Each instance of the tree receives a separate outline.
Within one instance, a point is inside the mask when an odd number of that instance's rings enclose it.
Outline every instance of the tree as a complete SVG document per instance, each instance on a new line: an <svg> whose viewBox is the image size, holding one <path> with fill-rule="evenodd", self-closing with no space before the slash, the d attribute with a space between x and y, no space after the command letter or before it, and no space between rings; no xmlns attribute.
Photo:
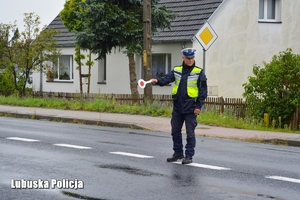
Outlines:
<svg viewBox="0 0 300 200"><path fill-rule="evenodd" d="M105 58L106 54L111 52L113 48L121 48L126 47L124 53L128 56L130 76L130 88L134 99L138 99L137 81L135 71L135 65L134 54L142 54L143 40L143 5L141 0L87 0L83 2L78 3L82 9L80 12L75 12L76 18L82 20L84 28L80 31L75 32L78 45L82 48L91 50L91 52L98 55L98 59ZM175 18L175 15L170 12L164 7L155 7L159 0L151 0L152 12L152 32L154 33L158 32L158 28L163 29L170 26L170 20Z"/></svg>
<svg viewBox="0 0 300 200"><path fill-rule="evenodd" d="M0 70L0 91L1 91L5 93L5 92L9 92L14 91L14 84L12 74L5 70L6 71L1 72Z"/></svg>
<svg viewBox="0 0 300 200"><path fill-rule="evenodd" d="M18 82L19 78L17 77L18 73L17 68L14 62L12 62L12 58L15 56L13 48L10 47L14 45L15 45L19 36L19 32L17 27L16 29L16 25L8 24L0 24L0 38L1 43L0 50L0 68L5 71L2 75L2 89L6 89L17 90L18 88ZM12 37L11 38L10 34L13 33ZM6 85L8 85L11 87L6 87Z"/></svg>
<svg viewBox="0 0 300 200"><path fill-rule="evenodd" d="M21 94L25 94L25 89L26 83L29 78L30 72L35 71L40 71L40 70L46 71L47 65L43 65L44 67L42 70L40 67L42 64L48 61L53 62L57 62L57 56L61 53L54 38L55 35L60 33L53 29L46 29L46 26L42 29L39 28L40 22L39 16L32 13L24 13L25 30L23 32L19 33L16 25L8 24L0 24L1 49L2 55L0 58L0 64L10 73L11 73L15 83L15 90L19 90ZM15 34L11 37L11 33Z"/></svg>
<svg viewBox="0 0 300 200"><path fill-rule="evenodd" d="M81 55L81 51L78 45L77 47L76 45L75 50L75 61L77 64L78 65L76 69L78 69L79 73L79 77L80 89L80 93L83 94L82 79L82 64L83 66L82 60L86 58L85 57L82 53Z"/></svg>
<svg viewBox="0 0 300 200"><path fill-rule="evenodd" d="M60 12L60 16L63 21L65 26L67 27L70 32L75 32L82 31L83 27L82 19L81 21L76 15L77 12L83 12L80 6L79 7L79 3L86 1L84 0L67 0L64 5L64 9ZM81 52L80 48L76 43L76 47L75 60L78 65L77 68L79 72L79 77L80 91L81 95L83 93L82 80L82 65L83 65L82 61L85 57Z"/></svg>
<svg viewBox="0 0 300 200"><path fill-rule="evenodd" d="M264 68L254 64L253 71L254 76L248 78L248 83L243 84L244 90L243 96L247 98L249 111L249 114L257 118L262 118L264 113L269 113L270 119L276 121L277 126L288 124L290 124L291 117L297 106L299 106L300 100L300 55L293 54L291 49L287 49L286 51L280 52L278 56L274 55L270 63L264 63Z"/></svg>
<svg viewBox="0 0 300 200"><path fill-rule="evenodd" d="M87 92L89 95L90 91L90 82L91 72L91 68L94 64L93 60L92 62L92 56L90 51L89 54L87 56L88 60L86 62L86 66L88 66L88 85Z"/></svg>

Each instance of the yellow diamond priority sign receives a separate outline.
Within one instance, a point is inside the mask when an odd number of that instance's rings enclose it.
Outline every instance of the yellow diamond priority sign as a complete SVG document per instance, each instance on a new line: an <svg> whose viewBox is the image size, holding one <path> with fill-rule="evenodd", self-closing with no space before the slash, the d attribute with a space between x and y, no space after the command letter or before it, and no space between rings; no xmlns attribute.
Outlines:
<svg viewBox="0 0 300 200"><path fill-rule="evenodd" d="M205 50L209 50L208 49L217 38L218 37L217 35L208 22L206 22L195 36L201 45Z"/></svg>

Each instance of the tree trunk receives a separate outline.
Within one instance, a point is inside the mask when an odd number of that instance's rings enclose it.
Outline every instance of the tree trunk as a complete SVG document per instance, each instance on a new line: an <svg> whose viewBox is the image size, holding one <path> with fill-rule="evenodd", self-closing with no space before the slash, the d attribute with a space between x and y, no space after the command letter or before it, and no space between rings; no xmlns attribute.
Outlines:
<svg viewBox="0 0 300 200"><path fill-rule="evenodd" d="M80 94L83 94L82 80L82 76L81 61L81 55L80 48L78 48L78 52L79 58L78 57L79 61L78 64L79 76L80 90Z"/></svg>
<svg viewBox="0 0 300 200"><path fill-rule="evenodd" d="M152 78L152 52L151 54L152 43L151 20L151 0L144 0L143 3L143 23L144 21L143 29L144 27L143 34L143 39L144 59L144 64L145 70L144 79L147 81ZM146 102L150 102L150 104L153 100L152 90L152 86L151 84L147 84L144 90L144 101Z"/></svg>
<svg viewBox="0 0 300 200"><path fill-rule="evenodd" d="M127 55L129 60L129 65L130 81L130 85L131 93L133 98L132 99L133 104L137 104L138 105L140 104L139 97L139 93L137 89L137 81L135 67L136 69L135 64L134 55Z"/></svg>
<svg viewBox="0 0 300 200"><path fill-rule="evenodd" d="M88 85L87 92L89 95L90 91L90 84L91 70L91 65L89 64L88 67ZM89 52L89 62L90 64L91 62L91 52Z"/></svg>
<svg viewBox="0 0 300 200"><path fill-rule="evenodd" d="M18 90L17 79L17 74L15 69L13 68L11 68L12 73L14 80L14 87L16 91Z"/></svg>
<svg viewBox="0 0 300 200"><path fill-rule="evenodd" d="M25 96L26 92L26 83L29 77L29 71L31 70L25 70L25 76L23 82L21 82L21 88L22 86L21 92L21 96Z"/></svg>

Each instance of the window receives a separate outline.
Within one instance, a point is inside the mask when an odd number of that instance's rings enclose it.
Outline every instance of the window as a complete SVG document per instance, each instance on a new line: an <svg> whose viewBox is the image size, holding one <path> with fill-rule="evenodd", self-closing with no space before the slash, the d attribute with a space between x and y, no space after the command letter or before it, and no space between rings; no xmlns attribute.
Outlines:
<svg viewBox="0 0 300 200"><path fill-rule="evenodd" d="M54 62L53 65L53 69L54 69L56 73L55 80L73 80L73 56L69 55L63 55L58 58L58 61L57 66Z"/></svg>
<svg viewBox="0 0 300 200"><path fill-rule="evenodd" d="M155 78L159 78L165 75L166 74L171 71L171 54L152 54L152 77ZM142 67L142 77L144 77L144 67Z"/></svg>
<svg viewBox="0 0 300 200"><path fill-rule="evenodd" d="M106 81L106 57L100 60L98 60L98 84L101 83L105 83Z"/></svg>
<svg viewBox="0 0 300 200"><path fill-rule="evenodd" d="M281 8L281 0L259 0L259 21L262 22L280 22Z"/></svg>

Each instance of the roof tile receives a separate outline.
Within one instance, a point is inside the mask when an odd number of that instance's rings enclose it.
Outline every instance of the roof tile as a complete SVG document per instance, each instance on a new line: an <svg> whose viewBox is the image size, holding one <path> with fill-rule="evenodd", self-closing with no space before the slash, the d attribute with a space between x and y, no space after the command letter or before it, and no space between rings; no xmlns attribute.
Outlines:
<svg viewBox="0 0 300 200"><path fill-rule="evenodd" d="M222 2L224 0L160 0L157 6L166 6L168 10L170 10L178 16L173 20L171 21L171 25L170 29L166 28L153 36L153 41L155 42L190 41L194 36L198 32L202 26L209 18ZM67 28L64 25L59 15L48 25L48 28L53 28L60 31L62 33L54 38L58 39L57 40L60 46L75 46L75 42L76 38L74 33L69 32Z"/></svg>

